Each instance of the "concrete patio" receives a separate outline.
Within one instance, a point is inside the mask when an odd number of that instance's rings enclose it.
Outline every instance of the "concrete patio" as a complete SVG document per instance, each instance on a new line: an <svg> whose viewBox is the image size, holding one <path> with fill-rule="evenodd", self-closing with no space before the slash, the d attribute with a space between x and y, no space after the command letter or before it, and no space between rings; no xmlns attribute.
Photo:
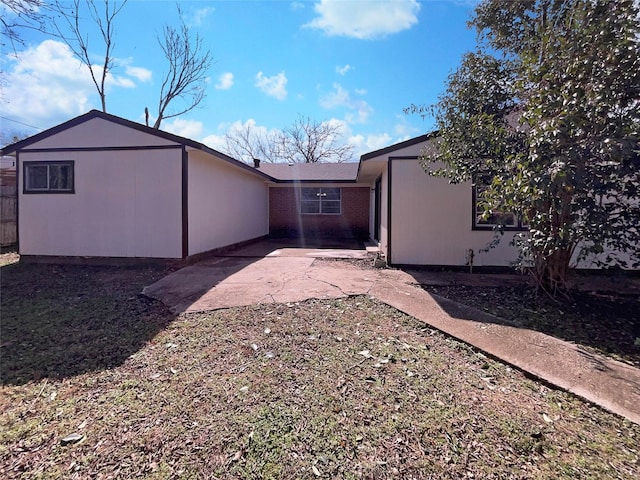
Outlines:
<svg viewBox="0 0 640 480"><path fill-rule="evenodd" d="M438 277L437 273L404 271L391 269L364 269L346 262L316 260L341 258L362 259L367 257L366 249L306 248L279 247L276 243L263 242L176 271L144 289L143 294L162 301L175 313L201 312L247 305L298 302L313 298L322 299L338 298L353 295L368 295L424 322L428 325L471 345L544 381L571 392L612 412L640 424L640 369L586 350L574 344L535 331L507 325L491 315L430 294L421 288L420 284L452 281L445 275ZM517 281L513 276L502 276L501 281Z"/></svg>

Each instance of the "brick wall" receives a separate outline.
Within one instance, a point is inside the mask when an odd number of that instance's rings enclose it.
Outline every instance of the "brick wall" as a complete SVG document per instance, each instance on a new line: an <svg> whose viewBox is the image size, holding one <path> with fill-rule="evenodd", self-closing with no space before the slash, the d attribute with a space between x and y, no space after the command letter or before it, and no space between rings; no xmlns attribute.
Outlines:
<svg viewBox="0 0 640 480"><path fill-rule="evenodd" d="M300 215L297 199L299 195L299 189L292 187L283 188L271 188L269 192L269 213L270 235L276 237L299 237L302 231L305 238L322 238L367 240L369 236L369 211L370 191L369 187L342 187L342 215Z"/></svg>

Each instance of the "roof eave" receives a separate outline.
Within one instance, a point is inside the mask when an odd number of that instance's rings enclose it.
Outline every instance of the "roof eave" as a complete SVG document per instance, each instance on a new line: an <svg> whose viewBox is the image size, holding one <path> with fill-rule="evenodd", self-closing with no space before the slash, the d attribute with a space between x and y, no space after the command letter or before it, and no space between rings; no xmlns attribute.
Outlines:
<svg viewBox="0 0 640 480"><path fill-rule="evenodd" d="M158 137L200 150L217 157L233 165L255 174L267 180L274 180L271 176L225 154L196 141L154 128L94 109L86 113L20 141L5 147L1 150L2 155L14 154L19 151L24 149L30 145L63 131L86 122L94 118L99 118Z"/></svg>
<svg viewBox="0 0 640 480"><path fill-rule="evenodd" d="M390 153L397 150L415 145L426 141L437 136L440 133L437 131L432 131L432 132L410 139L395 144L384 148L361 155L360 159L360 163L367 160Z"/></svg>

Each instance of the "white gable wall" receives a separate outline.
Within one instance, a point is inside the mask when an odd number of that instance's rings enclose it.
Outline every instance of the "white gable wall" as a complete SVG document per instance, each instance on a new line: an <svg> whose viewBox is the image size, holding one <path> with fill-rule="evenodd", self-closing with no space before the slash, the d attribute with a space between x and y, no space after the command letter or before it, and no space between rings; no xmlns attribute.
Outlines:
<svg viewBox="0 0 640 480"><path fill-rule="evenodd" d="M181 148L156 150L127 150L60 152L20 152L19 215L19 253L26 255L181 258ZM75 194L24 194L22 162L38 160L74 160ZM48 145L63 144L75 146L86 141L54 140L66 130L51 138Z"/></svg>
<svg viewBox="0 0 640 480"><path fill-rule="evenodd" d="M188 174L189 248L189 256L260 237L268 234L268 188L264 180L250 172L246 172L202 151L192 150L189 154Z"/></svg>
<svg viewBox="0 0 640 480"><path fill-rule="evenodd" d="M28 149L38 149L67 148L71 146L75 148L120 147L157 146L168 145L179 145L176 143L158 136L147 133L101 118L93 118L84 122L60 131L55 134L29 145Z"/></svg>

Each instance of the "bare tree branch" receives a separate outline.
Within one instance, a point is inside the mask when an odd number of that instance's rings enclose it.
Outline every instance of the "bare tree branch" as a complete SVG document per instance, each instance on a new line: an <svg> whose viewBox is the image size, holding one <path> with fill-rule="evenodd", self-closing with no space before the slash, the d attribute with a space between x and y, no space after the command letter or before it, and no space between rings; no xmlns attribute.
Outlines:
<svg viewBox="0 0 640 480"><path fill-rule="evenodd" d="M181 24L179 28L168 25L164 26L162 39L158 38L159 43L169 64L168 71L162 83L158 107L158 115L153 128L158 129L163 120L181 115L190 111L198 106L205 97L205 90L207 75L213 61L209 50L203 51L202 40L199 34L192 38L183 17L180 7L177 8ZM186 100L185 106L180 110L168 113L168 106L176 99Z"/></svg>
<svg viewBox="0 0 640 480"><path fill-rule="evenodd" d="M52 15L58 10L50 8L52 7L42 0L0 0L0 5L2 5L2 14L0 17L0 24L2 40L0 44L3 48L7 46L7 42L11 44L11 48L16 54L16 45L25 45L20 33L23 30L35 30L49 35L53 34L50 30L49 26L51 23Z"/></svg>
<svg viewBox="0 0 640 480"><path fill-rule="evenodd" d="M270 132L263 132L255 129L252 123L248 122L240 127L235 127L225 135L228 153L238 159L248 162L255 158L270 162L311 163L324 162L339 162L348 161L352 155L354 146L341 141L342 135L340 125L328 122L318 122L301 116L289 127L282 131Z"/></svg>
<svg viewBox="0 0 640 480"><path fill-rule="evenodd" d="M278 162L280 150L279 148L280 132L267 132L266 130L256 129L252 121L248 121L244 124L239 126L235 126L226 133L225 137L227 152L235 158L242 160L246 162L250 162L254 159L258 159L269 162Z"/></svg>
<svg viewBox="0 0 640 480"><path fill-rule="evenodd" d="M107 0L98 3L105 9L102 13L94 0L74 0L70 10L67 10L60 0L56 0L56 5L66 23L67 28L71 34L70 38L64 35L62 28L55 21L55 26L59 34L74 54L89 70L94 84L101 100L102 111L106 112L106 80L113 67L112 53L115 47L114 39L115 35L114 26L115 18L128 1L124 0L120 3ZM101 67L96 66L92 61L88 36L81 26L82 16L80 10L85 4L92 21L99 27L104 45L104 55Z"/></svg>
<svg viewBox="0 0 640 480"><path fill-rule="evenodd" d="M319 122L300 116L290 127L283 132L283 142L284 147L283 158L289 162L298 163L311 163L332 161L337 162L342 162L350 159L354 149L353 145L338 142L341 136L340 125L328 122Z"/></svg>

